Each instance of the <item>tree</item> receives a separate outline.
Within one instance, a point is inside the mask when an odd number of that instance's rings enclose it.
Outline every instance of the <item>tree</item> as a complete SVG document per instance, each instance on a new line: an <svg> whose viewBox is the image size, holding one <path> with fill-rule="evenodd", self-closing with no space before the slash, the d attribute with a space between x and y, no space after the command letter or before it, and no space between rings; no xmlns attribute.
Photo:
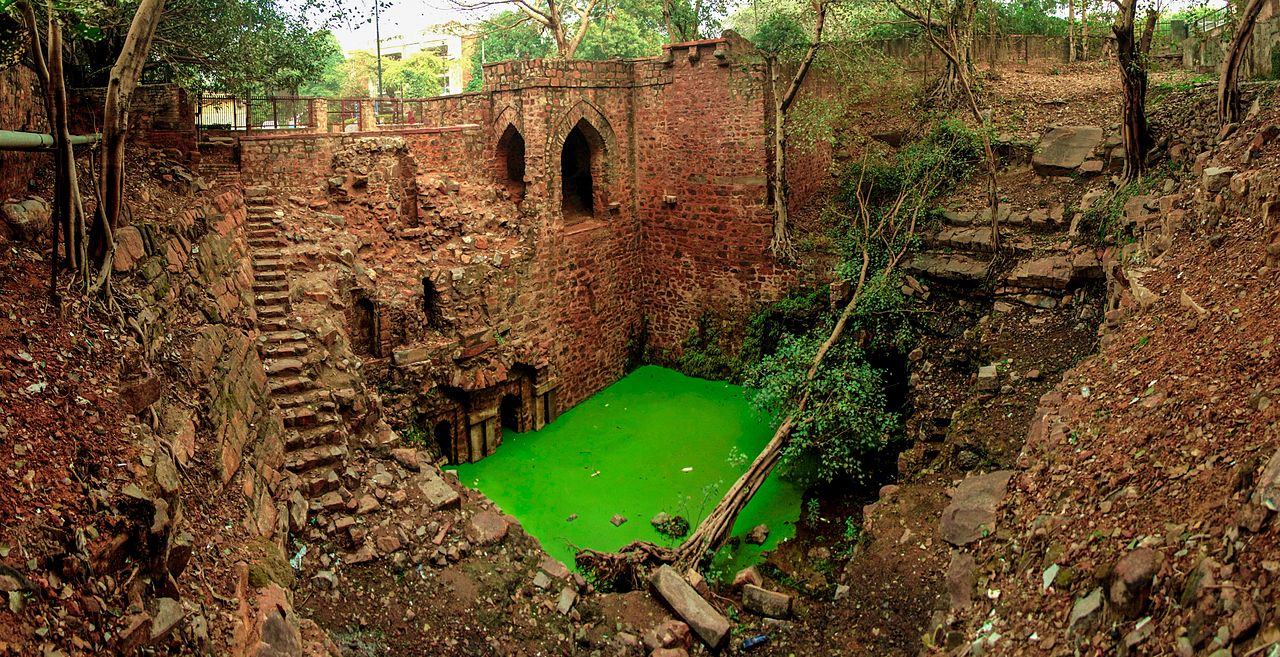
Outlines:
<svg viewBox="0 0 1280 657"><path fill-rule="evenodd" d="M395 90L400 97L409 98L421 98L439 95L442 91L439 76L448 69L446 63L431 52L423 50L413 53L407 57L389 62L384 71L384 84L387 89Z"/></svg>
<svg viewBox="0 0 1280 657"><path fill-rule="evenodd" d="M301 83L320 78L325 65L340 48L329 33L312 29L303 7L296 7L291 14L273 0L167 0L164 20L157 28L148 64L164 66L188 90L241 94L295 90ZM123 46L131 19L141 4L140 0L124 0L118 4L108 2L100 9L97 24L101 31L100 39L76 39L70 54L84 76L75 83L84 86L106 86L109 69L104 64L112 61Z"/></svg>
<svg viewBox="0 0 1280 657"><path fill-rule="evenodd" d="M661 12L666 31L668 42L674 43L698 40L720 28L719 16L725 15L728 5L727 0L662 0Z"/></svg>
<svg viewBox="0 0 1280 657"><path fill-rule="evenodd" d="M662 17L657 6L648 0L604 0L596 7L593 18L594 26L584 38L576 54L577 58L586 59L632 58L657 55L661 52L662 38Z"/></svg>
<svg viewBox="0 0 1280 657"><path fill-rule="evenodd" d="M573 59L593 22L593 15L601 0L449 0L454 7L466 11L483 10L494 7L509 7L522 14L524 19L543 28L555 44L557 56L564 59Z"/></svg>
<svg viewBox="0 0 1280 657"><path fill-rule="evenodd" d="M545 57L554 53L554 45L539 26L531 22L524 14L511 10L505 11L482 23L478 40L471 57L472 78L468 85L468 91L480 90L483 81L483 64L494 62Z"/></svg>
<svg viewBox="0 0 1280 657"><path fill-rule="evenodd" d="M831 0L813 0L812 8L814 12L811 35L784 89L781 85L783 75L781 57L801 42L801 29L792 18L783 14L776 14L762 24L757 36L757 46L765 56L772 93L775 100L773 110L773 124L770 136L773 165L773 170L770 182L773 194L774 214L774 228L770 248L775 257L786 258L794 257L794 250L791 242L787 198L786 169L786 118L810 70L822 44L823 31Z"/></svg>
<svg viewBox="0 0 1280 657"><path fill-rule="evenodd" d="M165 0L142 0L132 20L122 48L112 67L106 88L103 114L101 168L99 172L98 191L100 199L91 236L90 249L100 269L98 288L108 281L114 248L113 233L121 217L124 201L124 166L125 146L132 95L140 81L157 28L163 15Z"/></svg>
<svg viewBox="0 0 1280 657"><path fill-rule="evenodd" d="M319 74L303 82L298 91L300 96L339 97L342 93L342 88L344 80L343 67L346 59L336 38L333 34L325 31L322 38L327 42L323 49L325 54L321 63Z"/></svg>
<svg viewBox="0 0 1280 657"><path fill-rule="evenodd" d="M1121 76L1123 93L1121 130L1122 142L1125 152L1124 180L1131 181L1138 179L1145 171L1147 153L1152 143L1145 111L1145 104L1148 82L1144 55L1140 52L1135 35L1135 22L1138 0L1113 0L1119 10L1113 28L1117 43L1117 53Z"/></svg>
<svg viewBox="0 0 1280 657"><path fill-rule="evenodd" d="M965 101L968 81L972 80L974 72L972 57L977 0L890 0L891 4L903 15L918 25L936 49L939 44L946 43L947 49L943 54L946 62L942 73L925 95L945 106L952 106Z"/></svg>
<svg viewBox="0 0 1280 657"><path fill-rule="evenodd" d="M988 170L988 202L993 250L998 256L1001 251L999 216L998 167L990 139L991 129L991 115L980 110L973 84L973 68L971 54L973 42L973 12L960 6L969 4L970 0L957 0L949 21L939 23L932 20L929 6L906 7L903 0L889 0L905 15L917 21L923 33L934 49L943 55L947 62L946 72L935 88L934 93L942 99L949 99L956 95L965 103L974 121L980 126Z"/></svg>
<svg viewBox="0 0 1280 657"><path fill-rule="evenodd" d="M1077 50L1076 41L1075 16L1075 0L1068 0L1068 62L1072 62L1076 61L1076 54Z"/></svg>
<svg viewBox="0 0 1280 657"><path fill-rule="evenodd" d="M1238 82L1239 70L1252 36L1258 17L1266 4L1265 0L1250 0L1243 10L1239 23L1224 60L1217 95L1217 108L1219 124L1224 125L1239 121L1241 112Z"/></svg>

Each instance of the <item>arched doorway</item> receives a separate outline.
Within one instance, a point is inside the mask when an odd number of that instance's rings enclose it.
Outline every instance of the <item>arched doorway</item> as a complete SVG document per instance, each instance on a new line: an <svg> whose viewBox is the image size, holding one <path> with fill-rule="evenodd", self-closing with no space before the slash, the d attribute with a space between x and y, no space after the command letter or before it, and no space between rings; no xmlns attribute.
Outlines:
<svg viewBox="0 0 1280 657"><path fill-rule="evenodd" d="M562 211L566 223L584 220L595 216L597 202L596 189L602 167L602 140L599 133L586 120L579 120L566 137L561 154L561 173Z"/></svg>
<svg viewBox="0 0 1280 657"><path fill-rule="evenodd" d="M522 414L522 402L519 396L512 394L506 394L501 398L499 409L499 413L500 419L504 432L509 431L513 433L519 433L523 429Z"/></svg>
<svg viewBox="0 0 1280 657"><path fill-rule="evenodd" d="M454 447L454 435L452 425L448 420L442 420L435 425L433 433L435 444L441 456L446 459L448 463L457 463Z"/></svg>
<svg viewBox="0 0 1280 657"><path fill-rule="evenodd" d="M372 301L366 297L359 297L354 304L354 324L352 332L353 351L360 355L379 356L379 344L376 307Z"/></svg>
<svg viewBox="0 0 1280 657"><path fill-rule="evenodd" d="M525 140L515 126L509 124L499 139L497 146L497 163L500 181L506 186L514 201L518 204L523 200L525 189Z"/></svg>

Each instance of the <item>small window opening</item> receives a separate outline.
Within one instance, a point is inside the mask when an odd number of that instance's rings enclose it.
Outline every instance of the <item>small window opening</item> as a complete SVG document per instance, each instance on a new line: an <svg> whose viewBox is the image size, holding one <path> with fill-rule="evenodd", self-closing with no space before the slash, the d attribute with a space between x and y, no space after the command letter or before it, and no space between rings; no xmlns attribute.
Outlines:
<svg viewBox="0 0 1280 657"><path fill-rule="evenodd" d="M523 200L525 189L525 141L517 129L512 125L508 125L498 143L497 151L500 180L505 185L513 200L518 204Z"/></svg>
<svg viewBox="0 0 1280 657"><path fill-rule="evenodd" d="M443 323L440 307L440 296L433 282L428 278L422 279L423 293L423 310L428 328L435 329L441 328Z"/></svg>
<svg viewBox="0 0 1280 657"><path fill-rule="evenodd" d="M361 297L354 303L355 325L352 338L354 350L360 355L379 356L379 345L376 308L374 304L370 299Z"/></svg>
<svg viewBox="0 0 1280 657"><path fill-rule="evenodd" d="M561 159L562 199L562 210L566 222L585 219L594 216L593 149L579 123L569 134L564 143Z"/></svg>

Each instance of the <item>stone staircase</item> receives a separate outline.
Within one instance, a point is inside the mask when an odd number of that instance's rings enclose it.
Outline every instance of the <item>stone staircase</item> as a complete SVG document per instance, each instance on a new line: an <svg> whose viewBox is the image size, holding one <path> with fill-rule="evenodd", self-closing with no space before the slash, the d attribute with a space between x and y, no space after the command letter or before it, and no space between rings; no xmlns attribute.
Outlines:
<svg viewBox="0 0 1280 657"><path fill-rule="evenodd" d="M991 238L990 211L972 212L945 212L942 224L924 236L924 249L905 267L909 273L935 281L963 287L993 284L998 295L1037 292L1060 293L1085 281L1100 277L1101 269L1096 254L1086 247L1072 247L1069 237L1069 224L1061 205L1048 209L1039 209L1029 213L1014 211L1001 205L1000 218L1002 246L1013 266L1010 271L992 272L994 246ZM1026 297L1038 305L1044 302L1038 295Z"/></svg>
<svg viewBox="0 0 1280 657"><path fill-rule="evenodd" d="M340 488L339 472L348 453L346 427L331 392L316 381L312 373L316 361L309 332L289 327L290 300L289 295L288 258L283 252L284 242L278 232L282 220L266 187L250 187L245 189L250 247L253 258L255 304L259 331L258 348L264 363L271 395L279 410L286 432L286 469L299 477L298 489L307 496L315 499Z"/></svg>

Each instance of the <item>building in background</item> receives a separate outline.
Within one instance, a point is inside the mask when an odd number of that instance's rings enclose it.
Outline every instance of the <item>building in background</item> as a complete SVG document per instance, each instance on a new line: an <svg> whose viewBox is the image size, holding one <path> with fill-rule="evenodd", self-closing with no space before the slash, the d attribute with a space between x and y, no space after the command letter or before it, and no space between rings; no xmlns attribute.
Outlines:
<svg viewBox="0 0 1280 657"><path fill-rule="evenodd" d="M473 27L457 22L443 24L428 26L419 32L387 36L381 39L381 53L384 61L403 59L421 51L430 51L446 63L446 69L439 75L443 94L456 94L462 92L471 78L471 55L479 39ZM377 44L371 40L355 50L376 52ZM396 94L394 89L384 89L388 94ZM376 89L370 89L370 95L376 95Z"/></svg>

